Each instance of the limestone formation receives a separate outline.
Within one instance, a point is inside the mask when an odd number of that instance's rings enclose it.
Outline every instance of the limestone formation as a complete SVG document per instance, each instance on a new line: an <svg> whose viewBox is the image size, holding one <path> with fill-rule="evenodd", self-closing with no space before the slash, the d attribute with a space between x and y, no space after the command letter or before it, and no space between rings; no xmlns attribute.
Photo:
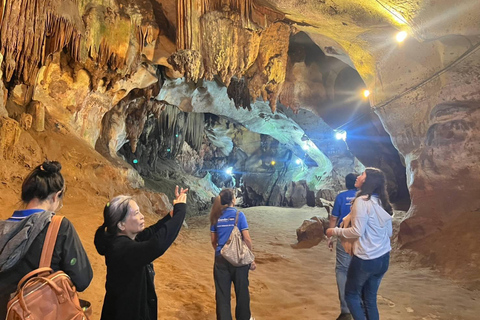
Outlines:
<svg viewBox="0 0 480 320"><path fill-rule="evenodd" d="M399 229L400 244L427 254L429 247L451 244L460 227L451 223L468 217L468 226L478 227L480 169L477 164L480 153L478 142L480 51L480 4L479 0L450 1L339 0L335 1L260 0L164 0L146 1L124 0L93 1L55 0L5 0L0 7L0 155L1 159L28 158L17 146L20 138L31 141L54 132L81 138L117 165L128 167L124 173L139 187L144 183L139 175L179 181L187 177L199 185L241 186L245 205L302 205L314 196L333 200L335 193L344 188L342 179L349 172L361 172L364 166L378 166L387 174L391 200L398 206L411 206ZM198 191L194 196L203 211L211 204L205 200L219 191L209 187L208 192ZM222 172L227 165L244 169L241 174L226 177ZM480 263L476 246L469 263L454 266L463 269ZM408 36L401 44L394 40L397 31L405 31ZM346 130L346 140L335 141L332 136ZM429 263L447 264L438 256ZM361 98L364 88L370 91L368 98ZM459 238L468 242L468 235L458 234ZM274 156L278 165L271 167Z"/></svg>
<svg viewBox="0 0 480 320"><path fill-rule="evenodd" d="M21 128L18 122L12 119L2 117L0 120L0 155L1 159L7 160L11 159L14 155L15 150L15 146L19 140L21 133Z"/></svg>
<svg viewBox="0 0 480 320"><path fill-rule="evenodd" d="M324 232L325 229L328 228L328 219L320 218L315 216L310 219L304 221L300 227L296 230L297 238L298 242L300 243L305 241L318 243L319 242L326 238Z"/></svg>
<svg viewBox="0 0 480 320"><path fill-rule="evenodd" d="M45 107L41 102L37 101L32 101L28 108L27 107L27 112L32 115L32 126L35 131L39 132L44 131L45 127Z"/></svg>

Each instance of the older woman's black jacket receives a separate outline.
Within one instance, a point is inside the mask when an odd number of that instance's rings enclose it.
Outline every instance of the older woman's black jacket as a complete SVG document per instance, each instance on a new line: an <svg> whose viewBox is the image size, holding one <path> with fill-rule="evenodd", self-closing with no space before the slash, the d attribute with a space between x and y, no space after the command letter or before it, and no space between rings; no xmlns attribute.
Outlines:
<svg viewBox="0 0 480 320"><path fill-rule="evenodd" d="M175 205L173 217L168 215L140 233L134 240L126 236L117 236L108 244L105 256L107 268L106 293L101 316L101 320L157 320L157 298L154 287L152 262L166 251L176 238L184 220L186 212L186 204L180 203Z"/></svg>

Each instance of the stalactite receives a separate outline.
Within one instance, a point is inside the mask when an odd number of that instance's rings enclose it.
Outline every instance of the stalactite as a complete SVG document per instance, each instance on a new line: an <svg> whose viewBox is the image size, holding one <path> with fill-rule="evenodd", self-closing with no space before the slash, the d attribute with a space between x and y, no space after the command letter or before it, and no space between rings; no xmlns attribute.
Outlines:
<svg viewBox="0 0 480 320"><path fill-rule="evenodd" d="M30 85L34 84L38 70L45 61L47 56L62 49L66 46L74 50L72 56L75 60L79 59L79 50L81 35L84 30L75 1L65 0L58 3L53 0L6 0L5 7L1 21L0 38L1 46L0 51L4 58L2 66L5 80L8 82L14 79Z"/></svg>
<svg viewBox="0 0 480 320"><path fill-rule="evenodd" d="M143 97L136 98L130 102L127 111L127 116L125 121L127 137L130 142L131 151L135 154L138 141L144 129L148 117L152 116L158 120L164 108L164 106L162 102L146 98L151 96L151 89L139 90L143 93Z"/></svg>
<svg viewBox="0 0 480 320"><path fill-rule="evenodd" d="M243 78L239 79L233 77L227 89L227 93L229 98L233 100L237 109L241 107L250 111L251 111L251 98L249 92L248 86Z"/></svg>
<svg viewBox="0 0 480 320"><path fill-rule="evenodd" d="M185 128L185 140L194 150L199 151L203 141L204 125L205 122L203 113L188 113Z"/></svg>
<svg viewBox="0 0 480 320"><path fill-rule="evenodd" d="M171 55L168 59L169 64L176 70L185 75L186 81L192 81L197 82L204 74L204 69L201 55L198 51L192 50L179 50Z"/></svg>
<svg viewBox="0 0 480 320"><path fill-rule="evenodd" d="M244 99L250 96L254 100L260 96L265 100L269 100L272 110L276 109L276 104L285 76L289 37L291 31L288 25L281 23L272 23L278 19L282 19L285 15L272 9L255 3L255 0L178 0L177 5L177 48L182 49L173 54L168 60L174 69L185 75L188 80L196 81L200 78L211 80L218 74L224 85L228 87L237 107L249 108L250 104ZM244 87L240 88L237 83L230 87L230 82L233 77L240 79L245 76L250 93L245 95ZM194 38L194 34L200 34L200 39ZM256 25L255 21L261 22Z"/></svg>
<svg viewBox="0 0 480 320"><path fill-rule="evenodd" d="M271 25L268 29L263 32L258 55L254 65L246 72L246 79L254 102L258 97L262 97L264 101L269 101L273 113L276 109L276 103L284 81L286 72L288 53L288 45L291 32L291 26L278 22Z"/></svg>
<svg viewBox="0 0 480 320"><path fill-rule="evenodd" d="M159 34L159 29L154 27L150 24L138 26L136 26L136 32L137 40L139 44L139 52L141 52L144 47L148 45L153 43L157 38Z"/></svg>

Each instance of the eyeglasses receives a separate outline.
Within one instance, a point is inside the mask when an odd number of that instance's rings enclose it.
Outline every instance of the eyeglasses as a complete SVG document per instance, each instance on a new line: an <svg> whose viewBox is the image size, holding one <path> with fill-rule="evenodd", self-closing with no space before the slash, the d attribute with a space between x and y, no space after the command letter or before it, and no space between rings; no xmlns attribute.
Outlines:
<svg viewBox="0 0 480 320"><path fill-rule="evenodd" d="M59 204L56 210L55 210L56 212L60 211L63 207L63 197L60 197L59 200Z"/></svg>

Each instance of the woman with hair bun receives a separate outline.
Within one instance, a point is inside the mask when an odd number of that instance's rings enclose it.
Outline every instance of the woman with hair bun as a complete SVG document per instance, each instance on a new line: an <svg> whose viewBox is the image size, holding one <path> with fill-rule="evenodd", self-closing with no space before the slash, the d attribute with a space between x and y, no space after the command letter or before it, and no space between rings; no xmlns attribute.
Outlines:
<svg viewBox="0 0 480 320"><path fill-rule="evenodd" d="M186 196L188 189L179 190L177 185L175 191L174 210L146 229L144 225L144 217L133 197L121 195L114 198L106 204L103 212L104 222L96 231L94 243L99 254L104 256L107 268L106 285L106 292L101 316L101 320L131 320L135 319L150 320L157 320L157 298L154 286L154 278L153 261L164 254L177 237L186 215Z"/></svg>
<svg viewBox="0 0 480 320"><path fill-rule="evenodd" d="M61 172L61 164L56 161L45 161L34 169L25 179L22 184L21 199L25 209L15 211L8 220L0 222L0 319L5 318L7 304L11 293L15 292L17 285L21 278L31 271L38 268L41 254L47 230L53 216L63 205L63 200L65 192L65 182ZM70 277L78 292L86 289L92 280L93 272L88 258L74 227L68 219L64 218L61 223L54 249L51 264L53 271L63 270Z"/></svg>
<svg viewBox="0 0 480 320"><path fill-rule="evenodd" d="M355 186L359 190L353 202L351 212L351 227L341 228L329 228L326 232L327 238L335 235L351 239L356 239L353 246L353 256L348 270L345 288L345 298L352 316L356 320L379 320L379 315L377 304L377 294L381 281L389 266L389 260L391 248L390 239L392 235L392 217L393 212L386 188L386 179L384 173L378 168L366 168L364 172L356 179Z"/></svg>

